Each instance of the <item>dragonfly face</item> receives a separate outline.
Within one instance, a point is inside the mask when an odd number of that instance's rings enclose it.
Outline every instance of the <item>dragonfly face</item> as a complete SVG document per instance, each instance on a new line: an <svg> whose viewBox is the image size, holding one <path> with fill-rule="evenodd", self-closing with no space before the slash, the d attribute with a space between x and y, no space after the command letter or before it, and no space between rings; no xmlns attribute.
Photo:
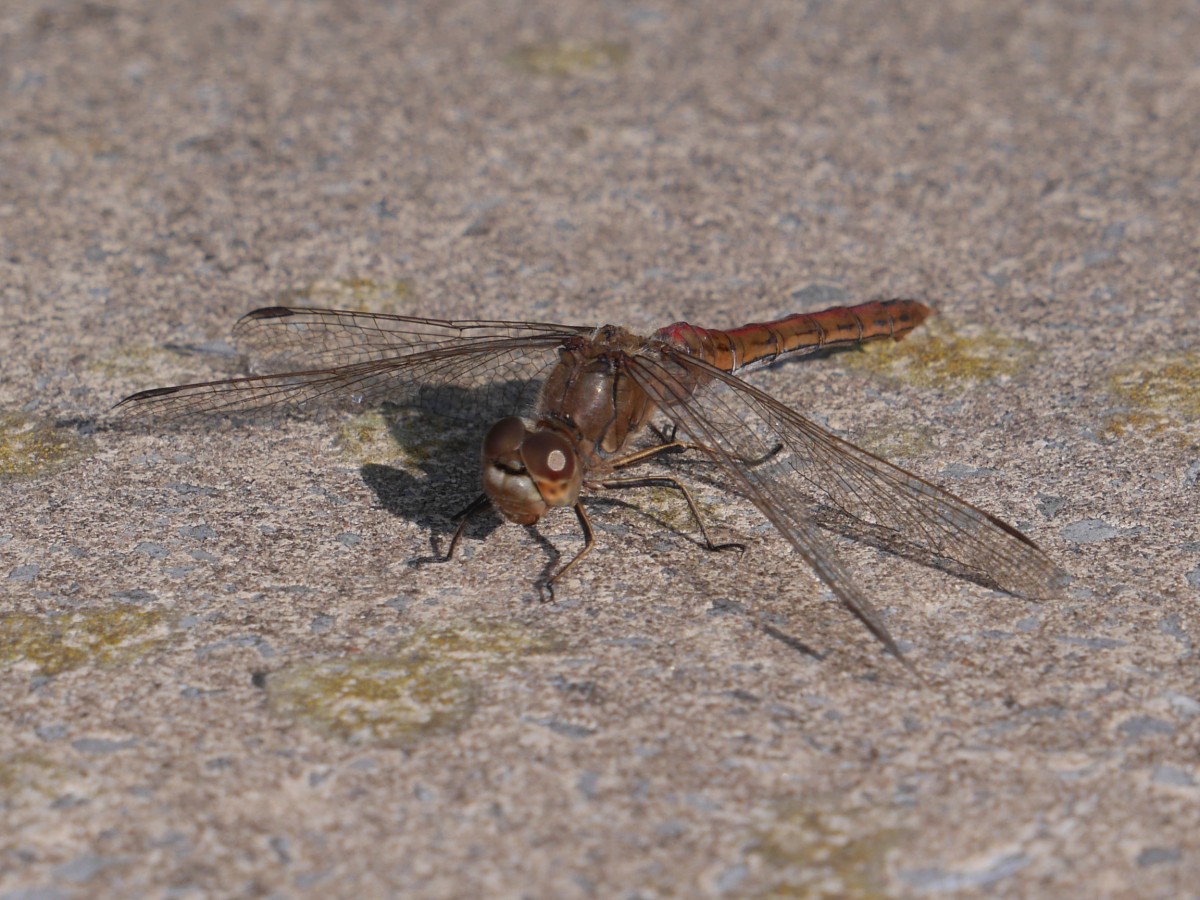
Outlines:
<svg viewBox="0 0 1200 900"><path fill-rule="evenodd" d="M563 434L543 424L530 429L522 418L511 416L498 420L485 436L481 455L483 488L490 501L504 517L519 524L535 524L550 507L569 507L577 504L582 482L582 468L574 446Z"/></svg>

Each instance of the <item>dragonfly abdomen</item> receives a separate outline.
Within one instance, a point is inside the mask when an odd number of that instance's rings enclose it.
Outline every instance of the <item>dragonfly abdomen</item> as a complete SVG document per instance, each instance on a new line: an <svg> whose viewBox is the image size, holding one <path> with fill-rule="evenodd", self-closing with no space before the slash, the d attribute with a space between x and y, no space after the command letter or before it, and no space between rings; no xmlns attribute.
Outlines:
<svg viewBox="0 0 1200 900"><path fill-rule="evenodd" d="M697 356L725 371L734 372L749 366L767 364L787 355L861 343L886 338L901 339L925 320L932 311L918 300L894 299L789 316L775 321L749 324L730 330L709 330L681 322L659 330L654 337L686 348L690 355Z"/></svg>

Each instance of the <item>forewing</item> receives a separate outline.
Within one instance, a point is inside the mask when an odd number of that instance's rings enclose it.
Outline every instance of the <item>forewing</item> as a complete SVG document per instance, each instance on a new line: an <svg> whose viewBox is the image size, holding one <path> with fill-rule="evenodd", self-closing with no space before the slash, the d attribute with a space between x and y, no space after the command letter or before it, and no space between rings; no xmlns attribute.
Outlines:
<svg viewBox="0 0 1200 900"><path fill-rule="evenodd" d="M368 406L385 402L422 407L451 417L472 419L518 412L535 398L538 375L554 362L553 350L572 335L588 330L584 327L533 323L449 321L331 310L272 307L247 314L234 329L240 345L273 373L145 390L124 399L117 406L124 416L151 416L169 421L216 413L294 411L346 403ZM275 367L287 364L292 370L280 371Z"/></svg>
<svg viewBox="0 0 1200 900"><path fill-rule="evenodd" d="M277 306L255 310L241 317L232 330L239 349L250 358L255 374L271 374L382 361L412 354L483 345L501 338L513 340L549 338L552 343L572 334L590 332L590 327L543 323L488 320L446 320L345 310Z"/></svg>
<svg viewBox="0 0 1200 900"><path fill-rule="evenodd" d="M1031 541L1014 528L931 483L833 435L755 387L730 374L673 349L660 347L630 360L631 373L668 416L724 468L735 489L748 496L830 588L894 653L895 647L876 611L839 563L816 526L816 517L829 508L893 550L915 550L922 557L950 565L960 573L1017 595L1034 598L1056 595L1067 576Z"/></svg>

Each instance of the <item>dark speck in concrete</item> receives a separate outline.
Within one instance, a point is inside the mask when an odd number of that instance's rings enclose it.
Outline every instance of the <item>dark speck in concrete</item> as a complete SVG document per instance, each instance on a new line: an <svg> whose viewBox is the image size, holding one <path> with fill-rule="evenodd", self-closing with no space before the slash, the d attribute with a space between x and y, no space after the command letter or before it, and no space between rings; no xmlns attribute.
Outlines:
<svg viewBox="0 0 1200 900"><path fill-rule="evenodd" d="M1178 862L1183 855L1179 847L1146 847L1139 854L1136 861L1140 867L1147 867L1165 863Z"/></svg>
<svg viewBox="0 0 1200 900"><path fill-rule="evenodd" d="M1123 722L1118 728L1118 732L1130 740L1134 740L1157 735L1174 735L1176 727L1167 721L1149 716L1135 716Z"/></svg>

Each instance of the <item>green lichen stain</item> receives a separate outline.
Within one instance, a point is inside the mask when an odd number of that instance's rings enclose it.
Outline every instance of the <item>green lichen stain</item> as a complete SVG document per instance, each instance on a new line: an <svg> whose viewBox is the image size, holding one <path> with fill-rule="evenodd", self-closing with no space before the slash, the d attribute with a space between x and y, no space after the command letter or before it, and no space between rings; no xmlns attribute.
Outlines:
<svg viewBox="0 0 1200 900"><path fill-rule="evenodd" d="M925 323L920 330L899 341L881 340L862 345L858 352L843 355L848 364L924 387L933 387L945 390L964 389L972 383L988 382L1018 374L1037 360L1037 347L1030 342L1009 337L991 329L981 328L963 334L939 318Z"/></svg>
<svg viewBox="0 0 1200 900"><path fill-rule="evenodd" d="M59 766L46 759L43 754L31 751L19 751L0 759L0 806L10 807L21 805L44 805L47 799L59 794L59 784L68 775Z"/></svg>
<svg viewBox="0 0 1200 900"><path fill-rule="evenodd" d="M340 452L346 457L360 464L378 464L397 463L420 466L433 460L471 460L472 465L477 465L479 443L483 433L479 428L433 414L423 410L385 405L381 409L369 411L353 417L339 427L335 440Z"/></svg>
<svg viewBox="0 0 1200 900"><path fill-rule="evenodd" d="M389 431L389 425L384 414L377 409L355 416L341 424L337 431L336 442L340 451L344 456L361 464L383 464L395 459L399 450Z"/></svg>
<svg viewBox="0 0 1200 900"><path fill-rule="evenodd" d="M181 355L177 352L169 351L160 347L136 345L123 345L109 353L92 359L86 364L89 370L100 374L109 379L125 379L136 380L160 374L165 366L176 372L185 371L180 368Z"/></svg>
<svg viewBox="0 0 1200 900"><path fill-rule="evenodd" d="M491 671L530 655L561 650L561 642L553 636L531 632L512 626L473 623L457 627L419 630L389 655L298 663L271 675L267 682L268 701L273 713L306 723L323 734L357 744L396 747L409 746L426 737L456 733L465 727L481 700L483 678Z"/></svg>
<svg viewBox="0 0 1200 900"><path fill-rule="evenodd" d="M167 638L171 623L171 616L163 610L146 610L122 606L112 608L47 615L15 613L0 616L0 665L30 665L43 675L56 675L85 666L118 665L138 659L162 644Z"/></svg>
<svg viewBox="0 0 1200 900"><path fill-rule="evenodd" d="M892 427L881 425L855 431L853 438L854 443L870 452L889 460L920 459L929 456L935 448L935 430L927 427Z"/></svg>
<svg viewBox="0 0 1200 900"><path fill-rule="evenodd" d="M761 859L765 866L764 880L768 883L755 895L766 897L834 898L881 898L889 896L886 866L888 853L902 844L909 836L906 830L869 823L867 810L829 808L796 804L782 806L774 823L758 832L749 852Z"/></svg>
<svg viewBox="0 0 1200 900"><path fill-rule="evenodd" d="M623 42L563 40L565 41L526 44L513 49L505 58L507 64L517 70L531 74L561 77L579 75L594 71L617 68L627 61L629 54L629 46Z"/></svg>
<svg viewBox="0 0 1200 900"><path fill-rule="evenodd" d="M1118 438L1132 432L1155 436L1165 431L1177 429L1200 418L1200 353L1194 351L1163 354L1132 360L1113 369L1108 376L1109 391L1130 408L1108 416L1103 429L1106 436Z"/></svg>
<svg viewBox="0 0 1200 900"><path fill-rule="evenodd" d="M365 312L393 313L411 313L411 285L404 281L378 281L363 277L353 277L341 279L320 280L301 287L288 290L279 295L278 300L281 305L302 305L342 309Z"/></svg>
<svg viewBox="0 0 1200 900"><path fill-rule="evenodd" d="M16 412L0 413L0 482L37 477L58 471L93 452L94 444L91 438L81 436L69 428L56 428L51 422Z"/></svg>
<svg viewBox="0 0 1200 900"><path fill-rule="evenodd" d="M421 737L456 732L466 724L478 704L480 685L447 667L420 660L388 658L365 658L297 666L273 676L268 683L270 706L275 713L306 722L320 732L358 744L404 746Z"/></svg>
<svg viewBox="0 0 1200 900"><path fill-rule="evenodd" d="M655 486L646 491L633 490L616 492L616 496L624 498L626 493L630 494L630 500L634 502L638 494L645 494L648 498L647 508L672 529L681 532L696 527L694 519L679 491L665 486Z"/></svg>
<svg viewBox="0 0 1200 900"><path fill-rule="evenodd" d="M610 496L616 497L643 508L647 514L651 514L672 530L681 534L694 534L701 540L700 528L682 493L674 487L657 485L646 488L636 488L606 492ZM716 534L712 533L719 509L715 504L700 500L693 491L700 513L714 541L721 540Z"/></svg>

